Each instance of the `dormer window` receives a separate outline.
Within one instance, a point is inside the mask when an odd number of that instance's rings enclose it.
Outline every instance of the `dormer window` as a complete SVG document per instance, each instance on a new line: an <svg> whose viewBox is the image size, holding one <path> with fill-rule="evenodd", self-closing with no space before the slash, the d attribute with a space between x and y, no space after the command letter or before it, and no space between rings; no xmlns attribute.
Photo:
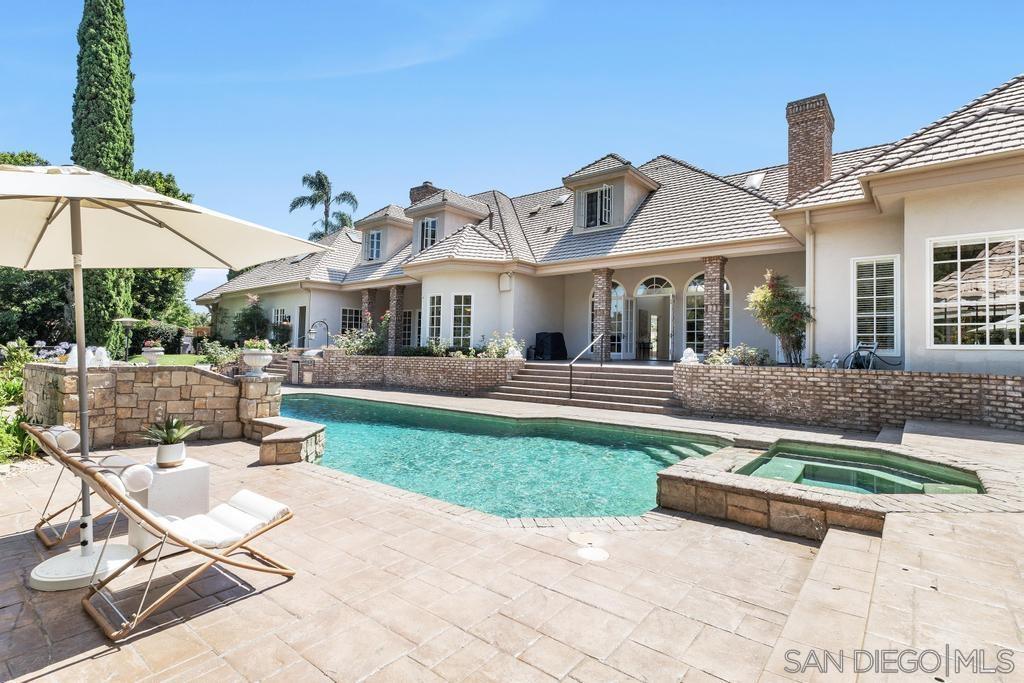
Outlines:
<svg viewBox="0 0 1024 683"><path fill-rule="evenodd" d="M368 261L375 261L380 260L381 256L382 231L372 231L367 234L365 244L365 259Z"/></svg>
<svg viewBox="0 0 1024 683"><path fill-rule="evenodd" d="M437 218L424 218L419 221L420 243L420 251L427 249L435 244L437 240Z"/></svg>
<svg viewBox="0 0 1024 683"><path fill-rule="evenodd" d="M612 216L612 186L604 185L598 188L584 192L584 226L590 228L606 226L611 224Z"/></svg>

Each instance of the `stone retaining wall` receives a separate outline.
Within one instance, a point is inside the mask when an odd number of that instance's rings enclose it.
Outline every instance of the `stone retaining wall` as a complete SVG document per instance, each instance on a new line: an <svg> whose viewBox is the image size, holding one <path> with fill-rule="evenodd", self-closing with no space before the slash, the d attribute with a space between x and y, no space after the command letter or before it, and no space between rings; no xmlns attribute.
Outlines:
<svg viewBox="0 0 1024 683"><path fill-rule="evenodd" d="M523 360L487 358L451 358L392 356L346 356L336 349L324 349L323 357L303 358L302 383L312 385L382 387L402 388L463 395L471 395L485 391L508 381L523 365Z"/></svg>
<svg viewBox="0 0 1024 683"><path fill-rule="evenodd" d="M170 418L178 418L188 423L202 425L203 429L194 439L242 438L244 424L254 419L280 415L281 377L269 375L261 378L239 377L233 378L188 366L145 367L124 365L89 369L90 425L91 444L97 448L144 443L140 434L152 424ZM78 430L79 406L77 369L54 364L32 363L25 367L24 411L31 422L50 425L61 424Z"/></svg>
<svg viewBox="0 0 1024 683"><path fill-rule="evenodd" d="M876 370L841 370L777 367L717 366L679 363L674 369L674 396L685 413L718 417L769 420L846 429L876 430L886 426L899 426L909 419L954 421L1024 431L1024 377L959 373L942 373Z"/></svg>

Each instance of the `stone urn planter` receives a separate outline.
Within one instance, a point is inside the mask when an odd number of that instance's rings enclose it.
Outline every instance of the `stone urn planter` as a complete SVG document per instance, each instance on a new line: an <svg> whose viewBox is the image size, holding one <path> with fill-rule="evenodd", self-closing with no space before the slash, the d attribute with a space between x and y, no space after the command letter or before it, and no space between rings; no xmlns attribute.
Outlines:
<svg viewBox="0 0 1024 683"><path fill-rule="evenodd" d="M154 366L158 365L159 360L164 354L164 349L161 347L144 347L142 350L142 355L147 361L149 366Z"/></svg>
<svg viewBox="0 0 1024 683"><path fill-rule="evenodd" d="M271 350L255 349L245 349L242 353L242 360L249 369L246 375L259 377L263 375L263 369L273 361L273 354Z"/></svg>

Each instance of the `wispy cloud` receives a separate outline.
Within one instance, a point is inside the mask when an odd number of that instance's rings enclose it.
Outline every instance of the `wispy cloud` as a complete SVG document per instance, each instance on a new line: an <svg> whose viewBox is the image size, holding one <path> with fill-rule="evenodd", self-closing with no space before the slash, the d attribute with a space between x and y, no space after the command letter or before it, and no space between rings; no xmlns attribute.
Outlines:
<svg viewBox="0 0 1024 683"><path fill-rule="evenodd" d="M276 55L275 63L240 69L206 69L201 73L151 72L146 75L147 81L164 83L179 82L214 84L245 84L331 80L400 70L455 58L532 21L540 14L545 0L519 0L515 2L489 1L457 6L449 11L421 10L409 18L410 10L406 10L408 20L399 25L385 21L366 28L381 32L379 38L371 32L360 33L361 29L354 29L358 36L347 44L343 39L326 54L312 50L307 54L297 54L284 66Z"/></svg>

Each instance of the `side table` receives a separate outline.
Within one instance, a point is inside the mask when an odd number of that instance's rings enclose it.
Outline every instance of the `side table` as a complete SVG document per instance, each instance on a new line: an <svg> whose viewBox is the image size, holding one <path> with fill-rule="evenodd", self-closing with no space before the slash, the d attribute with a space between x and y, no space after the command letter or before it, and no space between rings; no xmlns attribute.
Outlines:
<svg viewBox="0 0 1024 683"><path fill-rule="evenodd" d="M141 505L162 515L183 518L197 514L209 513L209 464L188 456L180 466L173 468L160 468L154 462L147 465L153 471L153 481L148 489L131 494L132 498ZM138 550L142 550L160 540L135 523L129 522L129 543ZM162 556L173 554L184 549L168 542L163 551ZM154 560L157 555L157 549L144 556L144 560Z"/></svg>

